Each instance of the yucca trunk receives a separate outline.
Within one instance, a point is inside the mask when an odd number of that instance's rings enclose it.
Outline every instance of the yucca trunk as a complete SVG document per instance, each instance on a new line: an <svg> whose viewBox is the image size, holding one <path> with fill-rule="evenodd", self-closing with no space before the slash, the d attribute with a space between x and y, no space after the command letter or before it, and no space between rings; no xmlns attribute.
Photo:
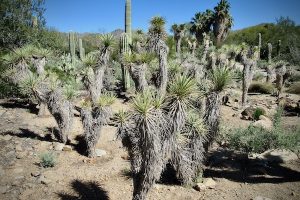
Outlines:
<svg viewBox="0 0 300 200"><path fill-rule="evenodd" d="M38 75L41 76L44 74L45 70L44 68L46 64L46 60L44 56L43 58L38 58L33 60L34 65L36 69ZM49 115L49 111L47 107L47 104L39 99L39 109L38 116L40 117L44 117Z"/></svg>
<svg viewBox="0 0 300 200"><path fill-rule="evenodd" d="M140 132L140 138L139 143L140 141L141 159L142 161L139 173L134 176L135 187L133 193L133 200L145 200L148 192L153 185L160 177L161 173L163 169L163 157L160 137L160 133L149 129L150 128L147 122L145 121L141 123L139 128ZM155 122L159 124L159 121Z"/></svg>
<svg viewBox="0 0 300 200"><path fill-rule="evenodd" d="M254 70L254 69L256 65L257 60L254 58L247 58L245 53L244 55L243 53L242 58L242 64L244 65L243 72L242 95L242 106L245 106L247 102L248 90L253 78Z"/></svg>
<svg viewBox="0 0 300 200"><path fill-rule="evenodd" d="M49 93L49 95L47 98L47 105L50 112L52 114L56 121L58 125L59 129L59 138L62 143L66 144L68 140L68 136L71 131L73 120L73 107L70 101L66 100L63 96L62 92L60 90L56 90Z"/></svg>
<svg viewBox="0 0 300 200"><path fill-rule="evenodd" d="M212 92L207 96L206 101L206 106L204 118L204 122L205 122L209 133L207 137L207 140L205 145L205 149L208 150L208 149L211 145L219 132L220 116L220 103L221 105L219 94L218 92Z"/></svg>
<svg viewBox="0 0 300 200"><path fill-rule="evenodd" d="M165 96L167 87L168 77L168 73L167 58L169 49L168 48L164 41L160 40L158 44L157 51L158 51L159 61L159 75L158 79L159 85L159 91L161 96Z"/></svg>
<svg viewBox="0 0 300 200"><path fill-rule="evenodd" d="M146 78L146 64L141 64L137 65L133 64L130 68L130 73L133 80L135 84L136 91L138 92L142 92L147 88L148 84Z"/></svg>

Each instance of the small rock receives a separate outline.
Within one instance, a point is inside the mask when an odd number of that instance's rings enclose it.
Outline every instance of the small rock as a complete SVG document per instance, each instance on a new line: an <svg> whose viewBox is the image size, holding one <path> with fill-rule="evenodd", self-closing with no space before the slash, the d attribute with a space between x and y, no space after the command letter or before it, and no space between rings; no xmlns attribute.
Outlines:
<svg viewBox="0 0 300 200"><path fill-rule="evenodd" d="M44 176L40 176L40 179L39 177L38 182L42 183L40 184L49 185L51 182L52 181L48 179Z"/></svg>
<svg viewBox="0 0 300 200"><path fill-rule="evenodd" d="M69 145L64 145L63 150L64 151L72 151L72 147Z"/></svg>
<svg viewBox="0 0 300 200"><path fill-rule="evenodd" d="M32 172L31 174L33 177L37 177L41 175L42 174L38 171L34 171L36 172Z"/></svg>
<svg viewBox="0 0 300 200"><path fill-rule="evenodd" d="M253 199L254 200L272 200L272 199L260 196L258 196Z"/></svg>
<svg viewBox="0 0 300 200"><path fill-rule="evenodd" d="M253 126L258 127L263 127L265 129L269 130L273 128L273 124L272 120L268 118L265 116L261 115L259 118L259 120L253 123Z"/></svg>
<svg viewBox="0 0 300 200"><path fill-rule="evenodd" d="M1 194L5 194L9 189L9 187L7 186L0 186L0 192Z"/></svg>
<svg viewBox="0 0 300 200"><path fill-rule="evenodd" d="M5 174L5 172L1 166L0 167L0 177L3 177Z"/></svg>
<svg viewBox="0 0 300 200"><path fill-rule="evenodd" d="M95 151L97 157L105 156L107 153L105 150L97 149Z"/></svg>
<svg viewBox="0 0 300 200"><path fill-rule="evenodd" d="M57 151L62 151L63 150L65 145L62 143L55 143L53 147L54 150Z"/></svg>
<svg viewBox="0 0 300 200"><path fill-rule="evenodd" d="M22 173L24 171L23 168L15 168L13 171L13 173L17 173L15 174Z"/></svg>
<svg viewBox="0 0 300 200"><path fill-rule="evenodd" d="M10 135L6 135L1 138L5 141L8 141L12 139L12 136Z"/></svg>
<svg viewBox="0 0 300 200"><path fill-rule="evenodd" d="M207 189L207 187L202 183L197 183L195 187L196 190L199 191L203 191Z"/></svg>
<svg viewBox="0 0 300 200"><path fill-rule="evenodd" d="M25 157L26 155L26 153L24 152L17 152L16 154L16 158L19 159L21 159Z"/></svg>
<svg viewBox="0 0 300 200"><path fill-rule="evenodd" d="M17 145L16 145L15 149L18 153L19 152L23 151L23 149L21 145L19 144Z"/></svg>
<svg viewBox="0 0 300 200"><path fill-rule="evenodd" d="M216 186L216 182L211 178L204 178L203 184L208 188L210 189L214 189Z"/></svg>

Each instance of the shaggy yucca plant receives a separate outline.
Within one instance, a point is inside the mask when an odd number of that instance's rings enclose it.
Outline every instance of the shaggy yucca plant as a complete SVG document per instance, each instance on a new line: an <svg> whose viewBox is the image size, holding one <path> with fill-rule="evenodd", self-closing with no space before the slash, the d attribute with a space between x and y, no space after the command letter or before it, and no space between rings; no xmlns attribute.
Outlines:
<svg viewBox="0 0 300 200"><path fill-rule="evenodd" d="M221 67L213 69L211 73L210 72L210 77L209 77L212 83L212 87L213 85L212 91L220 92L221 91L228 85L229 85L232 79L232 73L230 69L226 67Z"/></svg>
<svg viewBox="0 0 300 200"><path fill-rule="evenodd" d="M112 115L112 112L110 106L114 103L116 96L111 93L103 93L95 104L94 103L92 108L91 106L92 104L88 102L85 102L81 110L81 118L83 125L85 142L86 144L86 152L87 156L91 158L96 157L96 146L101 134L101 130L103 126L107 124L109 119Z"/></svg>
<svg viewBox="0 0 300 200"><path fill-rule="evenodd" d="M224 67L223 68L219 68L213 69L211 73L210 78L212 85L211 89L206 98L206 105L205 109L204 120L208 130L207 141L205 145L206 151L210 147L214 140L217 136L219 131L220 117L220 92L225 89L225 88L231 81L232 77L231 72L228 68Z"/></svg>

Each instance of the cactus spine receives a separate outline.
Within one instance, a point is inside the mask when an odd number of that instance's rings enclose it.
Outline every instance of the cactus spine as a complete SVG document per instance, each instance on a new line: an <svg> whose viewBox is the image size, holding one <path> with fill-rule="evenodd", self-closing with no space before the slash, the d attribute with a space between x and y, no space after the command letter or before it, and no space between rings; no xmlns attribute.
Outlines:
<svg viewBox="0 0 300 200"><path fill-rule="evenodd" d="M85 49L83 47L82 40L80 37L79 42L79 55L81 60L84 59L85 53Z"/></svg>
<svg viewBox="0 0 300 200"><path fill-rule="evenodd" d="M73 64L75 61L76 54L75 45L75 39L74 32L70 32L69 35L69 48L71 56L72 62Z"/></svg>

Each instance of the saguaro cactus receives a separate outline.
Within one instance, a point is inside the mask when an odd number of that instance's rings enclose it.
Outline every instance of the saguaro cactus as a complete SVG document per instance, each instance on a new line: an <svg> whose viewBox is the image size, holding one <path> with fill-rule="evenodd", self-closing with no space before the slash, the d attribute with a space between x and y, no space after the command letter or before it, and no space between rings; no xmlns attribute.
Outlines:
<svg viewBox="0 0 300 200"><path fill-rule="evenodd" d="M131 22L131 0L126 0L125 11L125 31L128 37L128 43L131 44L132 40Z"/></svg>
<svg viewBox="0 0 300 200"><path fill-rule="evenodd" d="M262 37L261 33L258 33L258 46L259 60L260 58L262 44Z"/></svg>
<svg viewBox="0 0 300 200"><path fill-rule="evenodd" d="M69 48L72 60L72 64L73 63L75 62L76 52L75 47L76 49L75 44L75 39L74 32L70 32L69 35Z"/></svg>
<svg viewBox="0 0 300 200"><path fill-rule="evenodd" d="M85 54L85 49L83 47L82 40L80 37L79 42L79 55L81 60L84 58Z"/></svg>
<svg viewBox="0 0 300 200"><path fill-rule="evenodd" d="M120 51L121 55L127 54L131 53L129 46L129 38L127 34L128 33L123 33L121 37L120 38ZM122 72L123 86L125 91L127 91L130 87L130 75L128 70L125 65L122 64Z"/></svg>
<svg viewBox="0 0 300 200"><path fill-rule="evenodd" d="M277 56L281 55L280 54L281 46L281 40L278 40L277 45Z"/></svg>

